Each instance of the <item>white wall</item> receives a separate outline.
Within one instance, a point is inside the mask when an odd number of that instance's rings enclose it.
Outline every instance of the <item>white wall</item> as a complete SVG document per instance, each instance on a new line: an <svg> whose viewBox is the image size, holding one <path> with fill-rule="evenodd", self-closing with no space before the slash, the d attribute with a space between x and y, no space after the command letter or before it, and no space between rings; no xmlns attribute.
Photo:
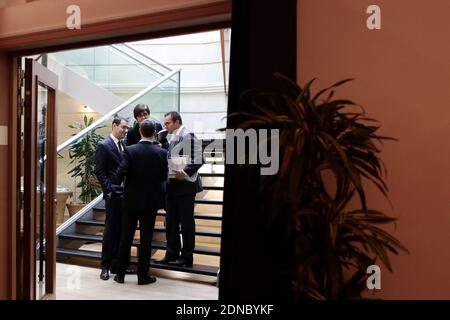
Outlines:
<svg viewBox="0 0 450 320"><path fill-rule="evenodd" d="M101 114L105 114L114 108L120 105L124 100L118 96L111 93L103 88L98 86L92 82L69 69L55 60L50 56L48 60L48 68L52 71L57 74L59 79L58 84L58 89L68 95L95 110Z"/></svg>
<svg viewBox="0 0 450 320"><path fill-rule="evenodd" d="M227 109L227 97L225 93L220 38L219 30L208 32L135 42L131 44L142 52L174 69L181 68L181 88L180 109L185 125L193 129L197 132L212 132L227 125L223 119L226 115ZM228 87L228 73L230 32L228 29L225 33L226 87Z"/></svg>

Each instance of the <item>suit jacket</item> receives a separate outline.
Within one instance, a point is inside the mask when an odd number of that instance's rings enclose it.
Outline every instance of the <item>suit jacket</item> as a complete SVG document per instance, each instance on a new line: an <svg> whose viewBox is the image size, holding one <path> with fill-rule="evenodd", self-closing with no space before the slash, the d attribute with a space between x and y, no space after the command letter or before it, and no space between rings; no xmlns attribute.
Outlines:
<svg viewBox="0 0 450 320"><path fill-rule="evenodd" d="M129 146L136 144L141 140L141 136L139 130L139 125L137 122L133 127L128 130L126 141L126 145ZM157 133L163 129L161 123L153 119L152 120L154 121L155 125L155 133ZM167 139L163 139L163 141L161 141L162 147L167 150L169 145Z"/></svg>
<svg viewBox="0 0 450 320"><path fill-rule="evenodd" d="M163 207L164 194L163 189L163 184L167 179L168 170L167 163L167 151L163 149L157 144L153 142L142 141L134 145L124 148L123 158L118 171L117 178L120 182L125 180L124 189L124 206L125 210L146 210L153 211Z"/></svg>
<svg viewBox="0 0 450 320"><path fill-rule="evenodd" d="M172 140L169 145L168 153L168 157L175 156L179 156L188 155L188 163L184 169L187 175L192 176L198 171L205 162L201 142L196 137L194 133L187 128L183 127L175 141ZM167 191L177 195L181 195L194 194L203 191L200 175L198 175L196 181L192 182L184 180L169 179L169 182L167 186Z"/></svg>
<svg viewBox="0 0 450 320"><path fill-rule="evenodd" d="M117 171L120 165L122 158L122 156L117 147L111 136L104 139L98 144L95 155L95 174L101 185L103 193L103 198L107 199L109 193L112 193L112 197L115 196L122 196L123 190L119 183L117 179Z"/></svg>

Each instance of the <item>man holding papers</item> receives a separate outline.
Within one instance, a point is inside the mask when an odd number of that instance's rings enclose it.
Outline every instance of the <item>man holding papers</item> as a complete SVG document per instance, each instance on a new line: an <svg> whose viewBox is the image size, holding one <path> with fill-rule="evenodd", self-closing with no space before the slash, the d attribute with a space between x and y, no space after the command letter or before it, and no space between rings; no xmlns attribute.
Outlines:
<svg viewBox="0 0 450 320"><path fill-rule="evenodd" d="M178 112L173 111L165 114L164 119L164 125L168 132L172 137L169 142L168 155L169 177L169 182L167 186L166 207L166 234L167 244L165 257L158 262L178 266L191 267L193 263L193 256L195 245L195 235L194 202L196 193L203 191L201 181L198 171L204 162L201 143L192 132L183 126L181 117ZM180 224L183 242L181 247L180 231Z"/></svg>

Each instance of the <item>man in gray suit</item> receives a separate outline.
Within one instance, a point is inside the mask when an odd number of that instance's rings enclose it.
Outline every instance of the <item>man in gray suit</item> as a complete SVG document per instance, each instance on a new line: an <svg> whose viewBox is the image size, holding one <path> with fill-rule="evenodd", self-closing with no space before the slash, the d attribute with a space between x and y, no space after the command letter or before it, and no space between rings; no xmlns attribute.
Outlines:
<svg viewBox="0 0 450 320"><path fill-rule="evenodd" d="M169 133L172 137L169 142L168 155L169 162L176 157L186 157L186 164L182 170L173 170L172 175L169 175L169 181L167 185L166 208L166 237L167 241L165 257L158 263L188 267L192 267L193 263L193 256L195 245L195 231L194 208L195 195L203 190L200 177L198 171L204 162L201 143L192 132L183 126L181 115L177 112L173 111L165 114L164 119L164 125ZM180 224L183 243L181 248L180 230Z"/></svg>

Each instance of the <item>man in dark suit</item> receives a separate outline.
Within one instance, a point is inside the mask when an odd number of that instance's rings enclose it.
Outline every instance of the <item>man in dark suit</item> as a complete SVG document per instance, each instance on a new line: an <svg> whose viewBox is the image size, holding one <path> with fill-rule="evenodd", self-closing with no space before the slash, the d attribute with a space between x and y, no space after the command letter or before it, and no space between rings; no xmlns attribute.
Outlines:
<svg viewBox="0 0 450 320"><path fill-rule="evenodd" d="M130 146L139 142L141 137L139 130L139 126L142 121L146 119L149 119L150 115L150 110L147 104L137 104L133 111L133 115L137 122L128 132L127 136L126 141L127 146ZM157 120L152 119L155 124L155 133L159 132L163 129L161 124ZM164 136L160 142L163 148L167 150L169 145L167 140Z"/></svg>
<svg viewBox="0 0 450 320"><path fill-rule="evenodd" d="M138 253L138 285L154 283L156 278L148 274L150 264L151 246L155 221L157 210L161 208L163 195L162 183L167 180L167 151L161 148L159 144L153 139L155 132L154 122L148 119L141 122L139 130L142 138L137 144L125 148L122 161L117 176L118 181L123 181L125 178L124 191L124 210L122 232L119 251L118 266L118 271L114 279L117 283L123 283L125 274L126 267L129 263L130 259L130 251L138 220L140 228L140 243Z"/></svg>
<svg viewBox="0 0 450 320"><path fill-rule="evenodd" d="M186 164L182 170L173 170L173 174L169 177L169 181L167 185L166 208L166 237L167 241L165 258L158 262L174 265L189 267L193 266L193 256L195 245L195 231L194 208L195 195L203 190L200 177L198 171L204 162L201 143L192 132L183 126L181 117L178 112L173 111L165 114L164 123L168 133L172 135L169 146L168 153L169 163L172 158L183 156L187 158ZM183 246L181 248L180 233L180 224L183 242Z"/></svg>
<svg viewBox="0 0 450 320"><path fill-rule="evenodd" d="M106 210L106 217L102 245L102 253L101 264L102 270L100 276L101 280L108 280L110 267L114 272L119 247L122 216L122 196L123 191L116 177L117 171L122 159L122 155L123 145L121 140L124 138L128 130L128 121L122 118L114 118L112 122L112 133L98 144L95 156L95 173L102 187Z"/></svg>

